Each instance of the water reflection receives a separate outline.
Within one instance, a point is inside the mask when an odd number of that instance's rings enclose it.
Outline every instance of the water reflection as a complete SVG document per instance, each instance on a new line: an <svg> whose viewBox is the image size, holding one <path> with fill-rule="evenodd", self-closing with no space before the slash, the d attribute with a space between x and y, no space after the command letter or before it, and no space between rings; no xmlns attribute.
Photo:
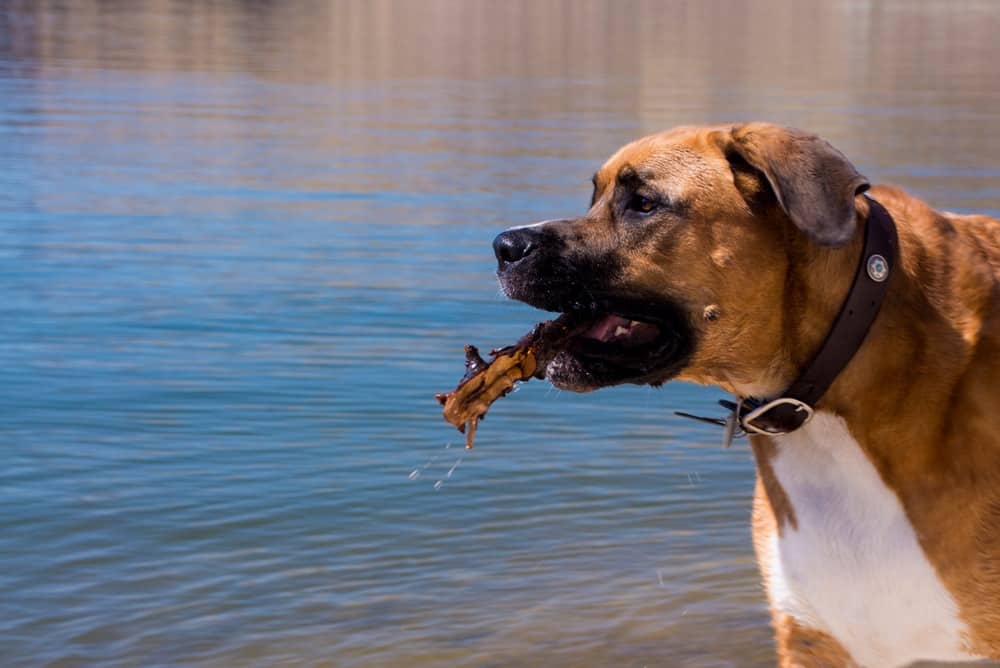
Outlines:
<svg viewBox="0 0 1000 668"><path fill-rule="evenodd" d="M0 424L9 457L0 478L0 619L5 665L551 665L771 666L770 634L750 552L747 519L753 472L746 451L720 452L714 432L672 419L671 408L705 408L715 393L676 384L660 392L631 387L578 398L529 384L489 415L474 452L459 460L430 395L455 383L463 343L507 344L540 316L497 296L487 241L503 226L582 210L594 167L618 145L639 134L681 123L763 118L812 129L834 140L872 178L906 185L943 208L998 211L998 16L990 2L913 3L393 2L12 2L0 9L0 274L5 289L0 336Z"/></svg>

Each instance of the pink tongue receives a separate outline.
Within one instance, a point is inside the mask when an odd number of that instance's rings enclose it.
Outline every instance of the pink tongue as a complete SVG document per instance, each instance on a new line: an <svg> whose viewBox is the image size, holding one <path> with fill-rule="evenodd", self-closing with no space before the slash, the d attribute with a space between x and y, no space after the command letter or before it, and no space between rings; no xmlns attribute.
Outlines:
<svg viewBox="0 0 1000 668"><path fill-rule="evenodd" d="M589 330L583 334L583 336L601 341L607 341L614 337L614 333L619 326L628 329L631 321L622 317L615 315L609 315L597 321Z"/></svg>

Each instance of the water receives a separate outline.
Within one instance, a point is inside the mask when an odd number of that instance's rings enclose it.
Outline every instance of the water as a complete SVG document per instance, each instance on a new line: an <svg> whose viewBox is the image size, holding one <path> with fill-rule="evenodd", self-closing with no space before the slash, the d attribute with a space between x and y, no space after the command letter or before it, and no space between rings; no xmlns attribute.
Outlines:
<svg viewBox="0 0 1000 668"><path fill-rule="evenodd" d="M841 147L872 180L900 183L944 208L1000 213L999 16L992 2L776 4L265 2L10 2L0 8L0 428L6 454L0 480L0 664L6 666L771 666L771 637L750 547L748 521L753 472L746 444L722 452L716 430L673 418L672 409L709 410L716 392L684 385L614 389L577 397L531 382L493 409L470 453L441 418L432 393L452 387L462 371L462 344L510 344L541 315L498 296L489 241L503 227L584 210L595 166L629 138L673 125L762 118L816 130Z"/></svg>

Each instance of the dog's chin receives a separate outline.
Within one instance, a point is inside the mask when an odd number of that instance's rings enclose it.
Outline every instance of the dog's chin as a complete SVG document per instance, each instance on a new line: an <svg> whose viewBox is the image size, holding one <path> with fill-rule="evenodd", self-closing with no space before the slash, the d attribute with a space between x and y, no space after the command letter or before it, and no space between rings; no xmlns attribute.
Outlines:
<svg viewBox="0 0 1000 668"><path fill-rule="evenodd" d="M549 289L536 291L522 289L505 291L509 296L544 310L562 312L559 319L570 332L559 345L546 364L544 375L557 388L578 392L586 392L621 384L659 385L678 375L689 361L695 346L693 330L684 311L678 304L659 296L639 296L633 291L617 294L586 292L586 299L571 295L560 295L557 291Z"/></svg>
<svg viewBox="0 0 1000 668"><path fill-rule="evenodd" d="M602 364L596 365L591 361L577 357L571 353L564 351L556 355L548 364L545 371L545 376L551 384L559 389L582 393L594 391L603 388L623 384L646 384L659 386L677 374L666 369L659 373L639 374L625 370L617 370Z"/></svg>

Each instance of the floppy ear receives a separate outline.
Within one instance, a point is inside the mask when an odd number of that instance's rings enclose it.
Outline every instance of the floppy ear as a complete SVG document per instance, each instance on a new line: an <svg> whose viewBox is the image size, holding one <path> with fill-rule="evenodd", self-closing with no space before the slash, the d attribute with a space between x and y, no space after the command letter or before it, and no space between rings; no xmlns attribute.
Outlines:
<svg viewBox="0 0 1000 668"><path fill-rule="evenodd" d="M828 246L844 246L853 238L856 226L855 196L868 189L869 183L839 151L819 137L797 130L764 123L752 123L734 127L731 132L731 149L743 160L764 175L780 206L795 225L817 243Z"/></svg>

